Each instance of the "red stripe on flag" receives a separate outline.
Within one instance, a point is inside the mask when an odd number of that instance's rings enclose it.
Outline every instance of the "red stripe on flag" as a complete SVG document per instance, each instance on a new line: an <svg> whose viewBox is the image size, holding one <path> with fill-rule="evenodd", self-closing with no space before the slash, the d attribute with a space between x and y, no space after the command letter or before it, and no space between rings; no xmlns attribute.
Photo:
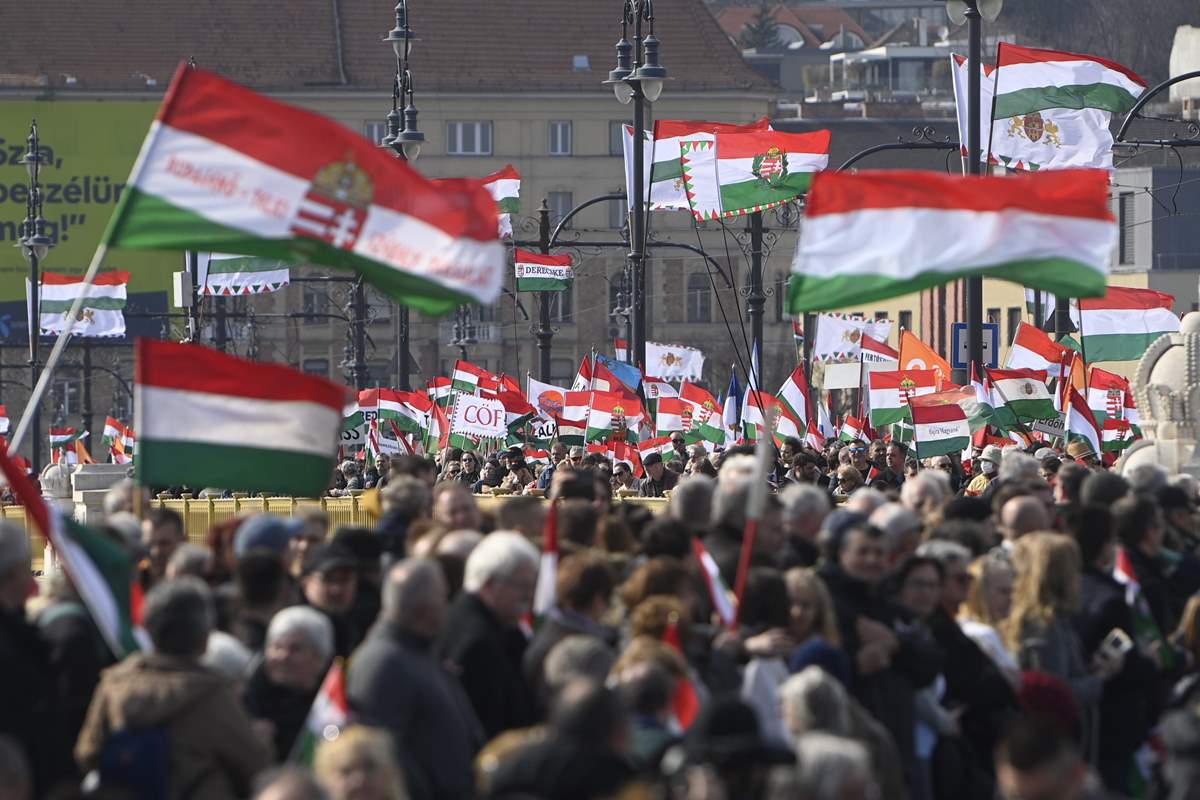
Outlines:
<svg viewBox="0 0 1200 800"><path fill-rule="evenodd" d="M914 403L910 407L914 424L927 424L943 422L966 421L966 415L962 407L956 404L919 405Z"/></svg>
<svg viewBox="0 0 1200 800"><path fill-rule="evenodd" d="M517 170L511 165L506 165L505 167L481 179L482 183L487 184L503 179L520 180L521 177Z"/></svg>
<svg viewBox="0 0 1200 800"><path fill-rule="evenodd" d="M919 208L981 212L1024 211L1039 214L1106 221L1115 221L1108 203L1108 172L1096 169L1067 169L1045 172L1026 172L1006 177L943 175L926 171L902 170L871 171L858 173L823 171L814 176L805 211L807 217L875 209Z"/></svg>
<svg viewBox="0 0 1200 800"><path fill-rule="evenodd" d="M554 255L546 255L538 254L517 248L513 257L516 264L528 263L552 266L572 266L572 259L570 254Z"/></svg>
<svg viewBox="0 0 1200 800"><path fill-rule="evenodd" d="M1062 51L1024 47L1001 42L998 48L997 61L999 67L1028 63L1040 63L1056 61L1088 61L1095 62L1123 74L1144 87L1148 86L1145 80L1129 68L1112 60L1091 55Z"/></svg>
<svg viewBox="0 0 1200 800"><path fill-rule="evenodd" d="M110 271L98 272L91 283L100 286L114 286L127 284L132 274L127 271L114 270ZM51 272L43 272L41 279L42 285L63 285L82 284L84 275L68 275Z"/></svg>
<svg viewBox="0 0 1200 800"><path fill-rule="evenodd" d="M1026 379L1035 380L1044 383L1047 379L1047 372L1044 370L1025 369L1003 370L990 368L985 370L989 381L994 382L1002 380L1015 379Z"/></svg>
<svg viewBox="0 0 1200 800"><path fill-rule="evenodd" d="M336 410L340 414L351 395L346 387L279 365L246 360L197 345L138 338L136 342L136 383L143 386L197 392L271 401L315 402Z"/></svg>
<svg viewBox="0 0 1200 800"><path fill-rule="evenodd" d="M162 124L205 138L302 179L311 180L320 169L334 163L352 161L365 172L372 185L372 203L427 222L453 237L495 242L497 204L478 179L454 180L435 185L400 159L336 121L269 98L208 71L180 65L157 117Z"/></svg>
<svg viewBox="0 0 1200 800"><path fill-rule="evenodd" d="M654 138L659 139L679 137L697 133L735 133L767 130L770 124L769 117L764 117L749 125L693 120L660 120L655 122L654 129Z"/></svg>
<svg viewBox="0 0 1200 800"><path fill-rule="evenodd" d="M1158 308L1173 309L1175 298L1171 295L1153 290L1110 286L1105 296L1101 298L1087 298L1080 301L1081 310L1104 310L1113 309L1146 310Z"/></svg>
<svg viewBox="0 0 1200 800"><path fill-rule="evenodd" d="M727 134L722 136L718 142L718 159L753 158L764 154L772 147L776 147L785 153L807 153L815 155L828 155L831 135L829 130L818 130L807 133L785 133L777 131L759 131Z"/></svg>

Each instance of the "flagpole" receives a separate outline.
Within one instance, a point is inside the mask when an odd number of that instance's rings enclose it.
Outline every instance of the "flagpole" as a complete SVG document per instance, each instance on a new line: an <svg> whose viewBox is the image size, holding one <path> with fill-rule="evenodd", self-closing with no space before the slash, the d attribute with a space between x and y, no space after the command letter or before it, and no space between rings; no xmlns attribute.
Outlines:
<svg viewBox="0 0 1200 800"><path fill-rule="evenodd" d="M996 65L993 71L994 75L993 82L993 96L989 118L989 124L988 147L986 157L983 161L990 171L991 161L991 149L993 141L996 103L997 104L1000 55L1000 50L1004 46L1004 42L1000 41L997 46L997 56ZM982 63L980 66L982 70Z"/></svg>

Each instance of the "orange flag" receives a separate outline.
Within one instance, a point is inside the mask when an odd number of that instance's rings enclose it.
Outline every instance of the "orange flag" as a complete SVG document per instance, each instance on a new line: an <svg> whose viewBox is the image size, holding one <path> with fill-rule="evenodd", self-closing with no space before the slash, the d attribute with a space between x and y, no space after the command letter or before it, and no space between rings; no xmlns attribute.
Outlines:
<svg viewBox="0 0 1200 800"><path fill-rule="evenodd" d="M937 371L939 383L948 383L951 378L952 370L950 364L916 336L909 331L902 331L899 353L900 370L916 370L931 369Z"/></svg>
<svg viewBox="0 0 1200 800"><path fill-rule="evenodd" d="M1073 388L1080 393L1081 397L1087 398L1087 387L1086 382L1087 368L1082 356L1078 352L1068 349L1063 362L1063 373L1068 376L1065 380L1060 379L1059 392L1059 409L1065 411L1069 404L1069 387Z"/></svg>

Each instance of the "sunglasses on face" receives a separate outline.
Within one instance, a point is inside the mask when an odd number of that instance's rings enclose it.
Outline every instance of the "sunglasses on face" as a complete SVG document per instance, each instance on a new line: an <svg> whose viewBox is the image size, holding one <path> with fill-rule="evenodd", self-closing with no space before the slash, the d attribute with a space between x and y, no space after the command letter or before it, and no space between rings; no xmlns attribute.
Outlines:
<svg viewBox="0 0 1200 800"><path fill-rule="evenodd" d="M857 447L848 448L849 452L853 454L854 453L861 453L865 452L865 448Z"/></svg>

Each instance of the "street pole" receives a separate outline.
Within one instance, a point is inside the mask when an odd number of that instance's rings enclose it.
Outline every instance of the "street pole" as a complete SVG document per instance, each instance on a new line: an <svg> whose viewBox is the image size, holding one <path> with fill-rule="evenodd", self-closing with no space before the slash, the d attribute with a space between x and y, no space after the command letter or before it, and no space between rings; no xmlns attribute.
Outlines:
<svg viewBox="0 0 1200 800"><path fill-rule="evenodd" d="M227 311L225 305L225 298L215 294L212 298L215 311L215 345L217 350L221 352L225 352L227 348L228 337L227 328Z"/></svg>
<svg viewBox="0 0 1200 800"><path fill-rule="evenodd" d="M629 257L632 286L630 288L632 300L631 341L626 343L630 348L631 363L644 366L646 362L646 340L645 273L643 246L645 240L646 212L647 203L644 194L644 178L645 170L643 141L645 134L644 96L640 83L634 82L633 87L634 126L634 171L633 182L636 198L633 206ZM635 34L636 48L640 52L641 28L639 14Z"/></svg>
<svg viewBox="0 0 1200 800"><path fill-rule="evenodd" d="M411 373L411 362L409 350L410 330L410 323L409 308L401 303L397 303L398 325L397 331L398 335L397 347L398 353L398 388L405 391L410 391Z"/></svg>
<svg viewBox="0 0 1200 800"><path fill-rule="evenodd" d="M977 0L968 0L965 16L968 22L969 49L968 54L968 144L967 171L969 175L982 175L981 148L981 128L980 124L981 104L982 20ZM983 369L983 278L978 276L966 278L966 310L968 333L968 365L974 363ZM970 371L968 366L965 380L958 381L965 386L969 378ZM963 236L973 235L972 231L962 231Z"/></svg>
<svg viewBox="0 0 1200 800"><path fill-rule="evenodd" d="M1056 296L1055 304L1054 323L1054 329L1056 340L1071 332L1073 327L1070 315L1070 298L1063 296Z"/></svg>
<svg viewBox="0 0 1200 800"><path fill-rule="evenodd" d="M39 297L40 279L40 263L54 244L45 233L45 220L42 213L43 205L40 183L40 168L46 161L41 152L37 122L33 119L27 139L27 150L20 162L25 166L29 180L26 204L26 217L22 225L21 252L30 264L28 322L30 383L31 391L37 385L40 374L39 351L40 311ZM31 433L31 464L35 478L40 477L42 441L40 423L40 403L33 406L30 413Z"/></svg>
<svg viewBox="0 0 1200 800"><path fill-rule="evenodd" d="M187 310L188 321L189 341L196 342L200 334L199 313L200 313L199 304L200 300L198 267L199 261L199 255L197 251L186 251L185 256L185 269L190 275L191 303Z"/></svg>
<svg viewBox="0 0 1200 800"><path fill-rule="evenodd" d="M353 381L357 390L362 391L368 388L369 373L365 360L367 303L364 281L361 276L355 282L353 292L351 321L353 348L353 360L351 370Z"/></svg>
<svg viewBox="0 0 1200 800"><path fill-rule="evenodd" d="M763 351L763 321L765 298L762 273L763 239L764 233L762 211L751 213L748 224L751 244L750 275L746 305L753 337L751 347L757 347L759 352L758 371L753 377L754 389L762 390L762 364L765 355Z"/></svg>
<svg viewBox="0 0 1200 800"><path fill-rule="evenodd" d="M82 340L83 358L83 382L81 412L83 430L93 434L92 380L93 376L92 365L92 352L90 343L86 338Z"/></svg>
<svg viewBox="0 0 1200 800"><path fill-rule="evenodd" d="M551 349L554 332L550 322L550 292L541 291L538 298L538 325L535 334L537 340L539 380L549 383L551 379ZM542 254L548 255L550 251L550 209L544 197L538 212L539 218L539 246Z"/></svg>

